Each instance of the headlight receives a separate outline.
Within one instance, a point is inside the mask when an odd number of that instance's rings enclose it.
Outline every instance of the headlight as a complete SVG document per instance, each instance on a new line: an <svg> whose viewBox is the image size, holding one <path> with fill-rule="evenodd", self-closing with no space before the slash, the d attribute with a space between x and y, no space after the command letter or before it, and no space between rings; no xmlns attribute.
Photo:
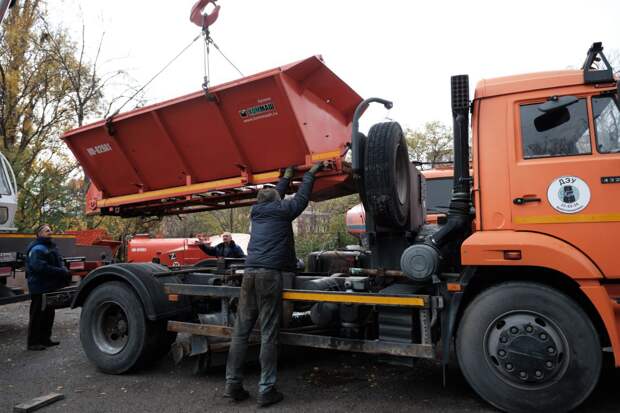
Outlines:
<svg viewBox="0 0 620 413"><path fill-rule="evenodd" d="M8 220L9 216L9 212L8 207L0 207L0 224L5 224Z"/></svg>

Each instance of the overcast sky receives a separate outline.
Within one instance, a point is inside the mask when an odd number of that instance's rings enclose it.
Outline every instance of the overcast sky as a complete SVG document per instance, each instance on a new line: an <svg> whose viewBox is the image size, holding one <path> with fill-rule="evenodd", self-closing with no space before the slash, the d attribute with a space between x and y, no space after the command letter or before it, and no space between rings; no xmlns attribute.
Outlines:
<svg viewBox="0 0 620 413"><path fill-rule="evenodd" d="M620 49L620 0L527 0L513 1L313 0L219 0L220 17L211 30L214 40L246 76L318 54L322 55L327 65L363 97L377 96L393 100L396 106L389 113L377 107L365 115L364 127L387 116L415 129L431 119L450 123L449 76L469 73L471 96L477 80L485 78L528 72L580 67L592 42L601 40L607 52ZM105 32L103 56L106 70L127 69L141 86L199 33L201 29L188 21L193 0L108 0L102 1L48 0L53 19L70 28L78 39L82 21L86 23L87 39L93 49L101 34ZM203 76L203 46L200 40L145 91L149 104L200 90ZM240 75L214 51L211 60L212 85L235 79Z"/></svg>

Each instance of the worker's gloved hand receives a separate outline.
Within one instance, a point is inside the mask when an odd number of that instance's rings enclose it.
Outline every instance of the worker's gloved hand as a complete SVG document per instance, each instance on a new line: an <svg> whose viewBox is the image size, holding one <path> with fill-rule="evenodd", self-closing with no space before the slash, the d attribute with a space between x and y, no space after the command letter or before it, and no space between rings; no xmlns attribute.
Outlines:
<svg viewBox="0 0 620 413"><path fill-rule="evenodd" d="M318 171L322 170L324 166L323 162L317 162L310 168L309 173L313 175L317 173Z"/></svg>
<svg viewBox="0 0 620 413"><path fill-rule="evenodd" d="M284 178L291 179L293 178L295 172L295 168L294 166L290 166L288 167L287 167L283 175Z"/></svg>

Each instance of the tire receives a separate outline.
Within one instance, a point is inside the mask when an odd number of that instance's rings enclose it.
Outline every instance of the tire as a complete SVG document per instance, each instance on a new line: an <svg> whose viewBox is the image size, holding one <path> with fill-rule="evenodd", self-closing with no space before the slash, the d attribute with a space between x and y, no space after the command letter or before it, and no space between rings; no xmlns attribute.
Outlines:
<svg viewBox="0 0 620 413"><path fill-rule="evenodd" d="M102 371L109 374L121 374L139 367L148 359L152 358L153 346L157 340L151 323L147 321L141 301L129 285L116 281L104 283L94 289L87 298L81 313L80 324L80 338L83 349L89 359Z"/></svg>
<svg viewBox="0 0 620 413"><path fill-rule="evenodd" d="M410 177L408 152L403 132L399 124L395 122L387 122L373 125L370 129L366 143L364 165L364 184L365 198L377 225L400 229L407 223L410 205Z"/></svg>
<svg viewBox="0 0 620 413"><path fill-rule="evenodd" d="M602 363L602 352L597 332L588 317L578 304L562 293L541 284L522 282L511 282L487 289L469 304L459 324L456 340L456 352L461 370L472 388L485 400L499 409L509 412L562 412L572 410L588 397L598 382Z"/></svg>

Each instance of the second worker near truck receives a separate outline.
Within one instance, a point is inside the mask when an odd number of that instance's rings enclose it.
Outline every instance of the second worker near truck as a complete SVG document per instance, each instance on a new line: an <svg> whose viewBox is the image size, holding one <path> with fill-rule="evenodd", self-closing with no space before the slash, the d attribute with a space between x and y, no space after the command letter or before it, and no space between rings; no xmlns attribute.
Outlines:
<svg viewBox="0 0 620 413"><path fill-rule="evenodd" d="M204 234L198 234L197 236L199 240L198 246L205 254L217 257L232 258L244 258L245 255L241 247L235 243L230 232L225 232L221 234L222 242L213 247L210 244L207 240Z"/></svg>
<svg viewBox="0 0 620 413"><path fill-rule="evenodd" d="M260 362L261 370L257 403L261 408L281 401L284 397L275 387L277 376L277 351L280 319L282 311L281 295L282 291L282 271L295 271L297 261L295 251L292 221L302 213L308 204L316 173L323 168L323 163L317 163L304 175L302 184L293 198L282 199L294 175L294 167L288 167L275 188L266 188L259 191L256 204L251 208L251 235L240 294L240 300L227 362L225 391L224 396L235 401L241 401L248 398L249 394L243 387L243 365L248 344L248 338L258 318L261 332Z"/></svg>

